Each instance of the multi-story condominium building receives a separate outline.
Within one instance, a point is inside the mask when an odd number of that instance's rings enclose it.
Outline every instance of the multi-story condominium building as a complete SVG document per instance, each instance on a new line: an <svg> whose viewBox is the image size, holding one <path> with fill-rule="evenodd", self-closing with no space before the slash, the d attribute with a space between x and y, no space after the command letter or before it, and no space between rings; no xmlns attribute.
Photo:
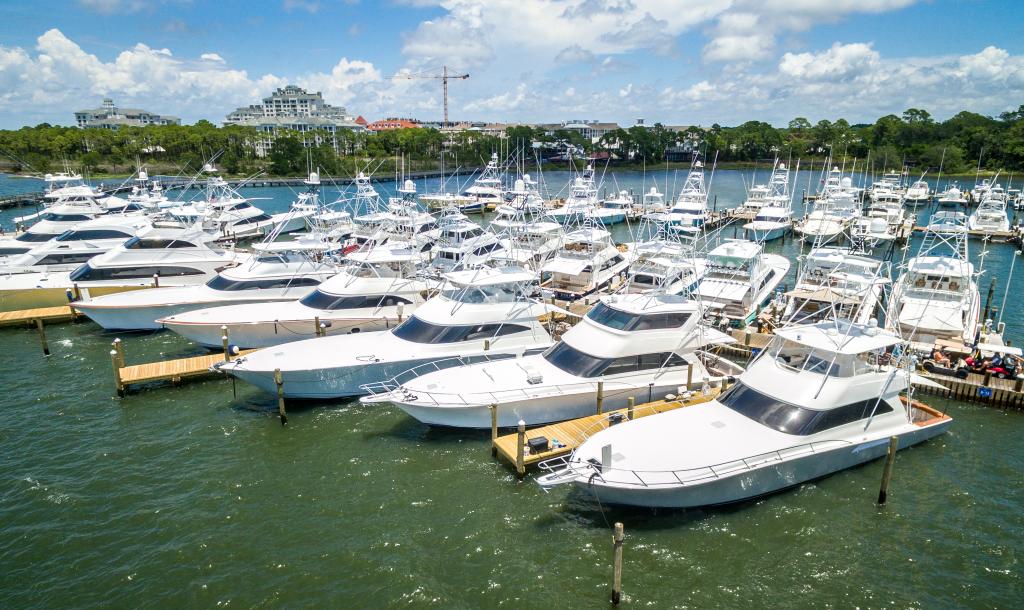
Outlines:
<svg viewBox="0 0 1024 610"><path fill-rule="evenodd" d="M239 108L227 115L224 125L242 125L256 128L263 136L255 145L257 154L261 156L269 152L275 137L285 129L303 134L303 143L308 146L319 145L326 141L338 150L337 133L339 129L363 131L366 123L350 115L344 107L331 105L325 102L320 92L310 93L299 87L290 85L276 90L268 97L263 98L262 103Z"/></svg>
<svg viewBox="0 0 1024 610"><path fill-rule="evenodd" d="M116 107L112 99L108 98L103 100L102 107L89 110L82 110L75 112L76 125L81 128L102 128L116 130L125 126L131 126L140 127L148 125L180 125L180 118L173 116L156 114L141 109Z"/></svg>

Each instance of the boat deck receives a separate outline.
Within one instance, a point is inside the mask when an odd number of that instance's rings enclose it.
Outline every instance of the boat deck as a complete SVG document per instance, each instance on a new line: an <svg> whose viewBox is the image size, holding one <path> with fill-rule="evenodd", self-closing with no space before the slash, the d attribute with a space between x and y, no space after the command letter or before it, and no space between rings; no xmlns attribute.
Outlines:
<svg viewBox="0 0 1024 610"><path fill-rule="evenodd" d="M698 391L685 400L660 400L636 406L632 410L625 408L534 428L525 432L524 446L532 439L543 437L549 440L549 450L535 453L525 449L522 462L524 469L545 460L570 453L592 435L599 431L622 422L711 401L720 391L714 387L708 395L704 395ZM518 432L499 436L492 430L492 453L516 467L518 455Z"/></svg>

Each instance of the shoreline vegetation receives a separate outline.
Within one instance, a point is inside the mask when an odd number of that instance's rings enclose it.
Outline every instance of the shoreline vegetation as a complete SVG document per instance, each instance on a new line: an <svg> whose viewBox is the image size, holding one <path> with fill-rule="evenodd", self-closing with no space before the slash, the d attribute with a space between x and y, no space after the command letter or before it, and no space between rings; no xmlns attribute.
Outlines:
<svg viewBox="0 0 1024 610"><path fill-rule="evenodd" d="M116 131L47 125L0 131L0 172L37 176L70 168L99 180L127 179L141 164L153 175L194 175L210 157L219 154L215 164L230 179L259 175L259 179L304 177L309 166L319 167L324 178L345 179L363 171L385 181L401 171L440 170L443 151L445 176L457 173L463 181L485 163L493 151L525 151L525 171L536 171L536 156L576 151L578 168L585 157L596 156L595 165L618 171L686 170L689 166L687 150L698 149L706 154L706 165L724 169L770 169L775 157L819 171L832 150L833 164L870 173L905 168L912 180L925 173L934 179L941 165L943 177L966 178L981 175L1024 173L1024 106L994 118L964 111L944 121L935 121L927 111L912 108L899 115L887 115L870 124L850 124L845 120L811 122L800 116L781 128L753 120L735 127L709 126L673 130L658 124L613 130L592 143L576 130L546 130L524 126L510 126L502 136L472 131L444 133L435 129L413 128L376 132L283 132L274 139L252 128L236 126L218 127L204 119L193 125L126 127ZM572 163L547 159L542 166L545 171L572 169Z"/></svg>

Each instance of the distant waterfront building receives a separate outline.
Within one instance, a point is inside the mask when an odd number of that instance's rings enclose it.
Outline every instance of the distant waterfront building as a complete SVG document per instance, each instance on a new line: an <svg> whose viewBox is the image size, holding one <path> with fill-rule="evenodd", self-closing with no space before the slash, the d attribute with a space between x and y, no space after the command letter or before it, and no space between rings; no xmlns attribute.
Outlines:
<svg viewBox="0 0 1024 610"><path fill-rule="evenodd" d="M375 132L386 131L398 129L417 128L423 127L423 124L414 119L404 118L391 117L370 123L366 127L367 130Z"/></svg>
<svg viewBox="0 0 1024 610"><path fill-rule="evenodd" d="M320 92L310 93L300 87L290 85L275 90L269 97L263 98L262 103L239 108L227 115L224 124L254 127L265 136L255 144L257 155L263 156L269 151L276 136L284 129L304 134L312 131L312 137L303 137L303 143L307 146L319 145L327 141L338 151L337 131L341 129L360 131L366 129L365 119L349 115L345 107L332 105L325 102Z"/></svg>
<svg viewBox="0 0 1024 610"><path fill-rule="evenodd" d="M108 98L103 100L102 107L89 110L82 110L75 112L76 125L81 128L99 128L115 130L127 126L140 127L148 125L180 125L180 118L175 116L155 114L141 109L116 107L112 99Z"/></svg>
<svg viewBox="0 0 1024 610"><path fill-rule="evenodd" d="M594 120L569 120L561 123L561 126L553 126L552 131L559 129L569 131L576 131L592 143L597 143L601 137L610 132L620 128L619 124L612 122L602 122Z"/></svg>

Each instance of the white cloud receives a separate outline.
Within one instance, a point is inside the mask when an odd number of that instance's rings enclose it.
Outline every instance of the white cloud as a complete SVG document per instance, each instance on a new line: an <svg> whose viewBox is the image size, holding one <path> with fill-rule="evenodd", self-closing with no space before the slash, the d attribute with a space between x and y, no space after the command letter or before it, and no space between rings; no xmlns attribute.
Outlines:
<svg viewBox="0 0 1024 610"><path fill-rule="evenodd" d="M22 48L0 47L0 122L13 126L42 121L70 123L74 109L93 106L103 97L109 96L122 106L141 106L151 111L182 116L186 120L206 118L218 123L230 109L258 101L273 88L292 83L322 91L330 103L348 103L364 90L373 95L369 88L382 79L379 71L369 62L343 58L327 73L313 72L286 78L270 74L251 76L247 71L231 68L218 53L203 53L197 61L178 58L167 48L156 49L140 43L119 53L112 61L104 61L87 52L57 29L52 29L38 37L34 54Z"/></svg>
<svg viewBox="0 0 1024 610"><path fill-rule="evenodd" d="M147 3L143 0L79 0L79 4L86 8L105 14L128 13L132 13L140 11L147 7Z"/></svg>
<svg viewBox="0 0 1024 610"><path fill-rule="evenodd" d="M307 0L284 0L283 5L284 10L289 12L297 10L301 10L311 14L315 14L319 12L320 8L319 2Z"/></svg>
<svg viewBox="0 0 1024 610"><path fill-rule="evenodd" d="M878 66L880 56L870 44L856 43L844 45L837 43L823 53L785 53L779 64L779 70L783 75L805 80L843 80L869 71Z"/></svg>
<svg viewBox="0 0 1024 610"><path fill-rule="evenodd" d="M777 36L784 33L806 31L816 24L837 22L854 13L877 13L901 9L913 4L919 0L735 0L728 9L718 15L715 24L709 31L711 39L704 48L702 55L706 61L721 62L748 62L768 59L774 50Z"/></svg>

